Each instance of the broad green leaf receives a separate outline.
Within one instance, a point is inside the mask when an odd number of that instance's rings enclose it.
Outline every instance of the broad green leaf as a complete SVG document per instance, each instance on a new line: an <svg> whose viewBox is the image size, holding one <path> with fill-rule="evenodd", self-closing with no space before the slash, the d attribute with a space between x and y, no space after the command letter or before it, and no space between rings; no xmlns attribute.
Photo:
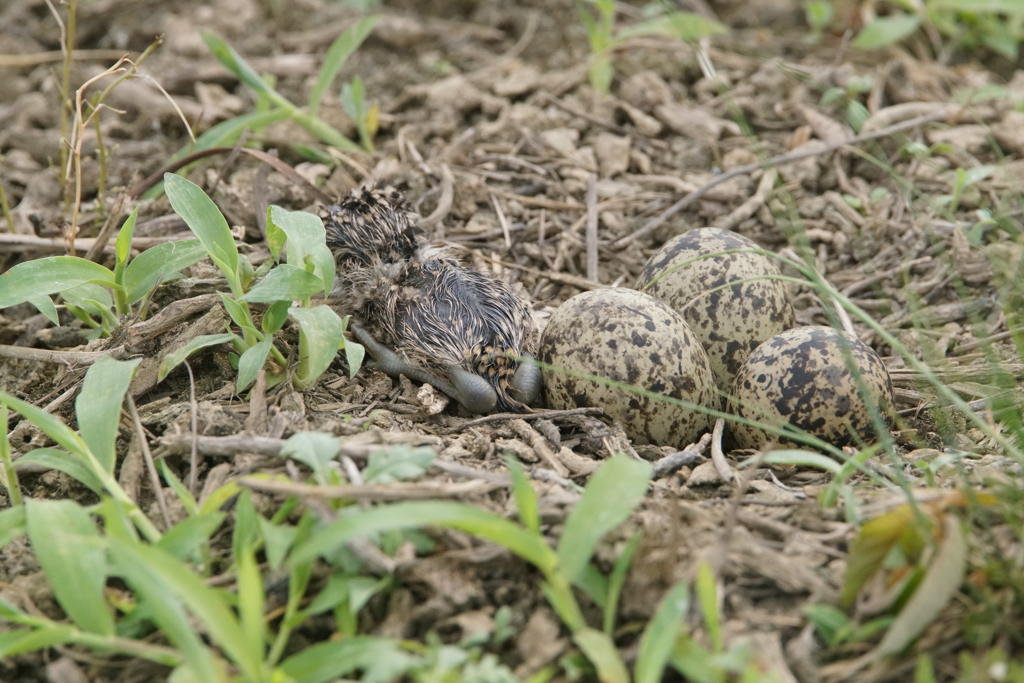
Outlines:
<svg viewBox="0 0 1024 683"><path fill-rule="evenodd" d="M589 627L585 627L573 633L573 639L597 670L598 677L601 683L629 683L630 679L628 672L615 644L607 634Z"/></svg>
<svg viewBox="0 0 1024 683"><path fill-rule="evenodd" d="M193 582L200 580L171 555L161 550L112 538L110 545L111 556L117 571L134 590L149 613L151 619L170 642L181 651L188 666L195 678L203 683L224 683L224 679L210 648L206 646L185 611L183 603L191 606L183 591L178 590L178 582L164 575L170 573L180 580L183 573ZM209 592L202 595L209 600L208 609L221 613L230 611L222 604L220 596L203 584L202 588ZM218 630L210 628L209 635L216 641L219 634ZM230 619L230 614L223 618Z"/></svg>
<svg viewBox="0 0 1024 683"><path fill-rule="evenodd" d="M275 572L280 568L286 556L297 536L297 530L294 526L274 524L261 515L257 518L264 541L264 549L270 569Z"/></svg>
<svg viewBox="0 0 1024 683"><path fill-rule="evenodd" d="M218 645L241 670L244 676L251 681L266 680L260 643L250 643L235 616L219 592L207 586L201 578L163 549L141 545L130 545L116 540L111 542L111 550L118 567L135 590L141 593L159 609L158 623L168 636L179 648L194 647L194 630L189 626L189 639L180 632L182 614L180 608L181 603L202 623L209 638ZM192 667L199 658L186 652L186 659ZM214 671L211 658L203 669ZM199 646L207 652L202 659L211 657L200 641ZM173 632L168 630L168 624L172 624Z"/></svg>
<svg viewBox="0 0 1024 683"><path fill-rule="evenodd" d="M212 335L200 335L191 340L183 347L165 355L160 364L158 374L158 381L162 381L173 369L195 351L206 347L225 343L231 341L236 335L229 333Z"/></svg>
<svg viewBox="0 0 1024 683"><path fill-rule="evenodd" d="M275 302L279 300L293 301L306 299L323 290L324 285L323 280L302 268L285 264L280 264L271 271L240 299L241 301L256 302Z"/></svg>
<svg viewBox="0 0 1024 683"><path fill-rule="evenodd" d="M69 625L55 625L50 627L34 629L28 631L20 630L0 634L0 660L5 660L18 654L45 649L70 642L75 637L76 629Z"/></svg>
<svg viewBox="0 0 1024 683"><path fill-rule="evenodd" d="M129 254L138 213L139 207L137 206L132 212L119 230L118 236L115 245L116 261L123 262L127 259Z"/></svg>
<svg viewBox="0 0 1024 683"><path fill-rule="evenodd" d="M128 303L135 303L147 295L158 282L167 282L173 274L199 261L207 255L206 250L201 241L197 239L170 242L147 249L129 263L125 270L124 285L128 293Z"/></svg>
<svg viewBox="0 0 1024 683"><path fill-rule="evenodd" d="M360 368L365 357L365 347L357 342L343 339L342 346L345 353L347 363L349 367L349 375L352 379Z"/></svg>
<svg viewBox="0 0 1024 683"><path fill-rule="evenodd" d="M354 636L343 640L316 644L286 659L279 669L295 683L326 683L345 677L357 670L365 671L359 680L380 683L401 679L406 672L423 667L421 661L402 648L397 640L370 636Z"/></svg>
<svg viewBox="0 0 1024 683"><path fill-rule="evenodd" d="M28 300L31 304L37 308L50 322L56 326L60 326L58 314L56 307L52 299L47 295L35 297Z"/></svg>
<svg viewBox="0 0 1024 683"><path fill-rule="evenodd" d="M168 173L164 175L165 190L172 207L200 240L206 251L219 266L228 270L225 274L229 281L237 280L238 264L238 254L234 239L226 220L218 208L200 187L180 176Z"/></svg>
<svg viewBox="0 0 1024 683"><path fill-rule="evenodd" d="M965 579L967 566L967 545L961 527L961 522L955 515L947 513L944 517L944 534L937 553L928 567L926 575L911 598L900 611L872 655L877 658L902 653L936 618L957 591Z"/></svg>
<svg viewBox="0 0 1024 683"><path fill-rule="evenodd" d="M336 479L333 474L330 464L337 457L340 447L337 439L328 433L308 432L298 432L289 437L282 446L280 453L281 457L288 457L306 465L312 470L317 481L322 485L335 483Z"/></svg>
<svg viewBox="0 0 1024 683"><path fill-rule="evenodd" d="M265 334L271 335L280 330L287 318L291 302L282 300L274 303L265 312L261 321L261 328Z"/></svg>
<svg viewBox="0 0 1024 683"><path fill-rule="evenodd" d="M352 539L386 531L438 526L455 528L501 545L535 565L543 572L553 571L557 561L555 554L540 537L497 515L464 504L443 501L401 503L365 510L357 510L343 516L313 534L309 540L297 547L291 562L300 563L311 561L319 555L333 551Z"/></svg>
<svg viewBox="0 0 1024 683"><path fill-rule="evenodd" d="M899 42L916 31L921 23L920 17L916 15L898 14L882 17L877 17L861 30L850 44L855 47L865 49L875 49Z"/></svg>
<svg viewBox="0 0 1024 683"><path fill-rule="evenodd" d="M64 291L87 282L93 282L114 288L114 273L105 267L82 258L70 256L57 256L32 260L17 265L0 275L0 308L16 305L40 297Z"/></svg>
<svg viewBox="0 0 1024 683"><path fill-rule="evenodd" d="M567 519L558 547L558 557L562 572L573 582L588 564L598 542L608 532L623 522L645 496L652 469L648 463L634 460L623 455L618 455L605 462L590 479L580 500Z"/></svg>
<svg viewBox="0 0 1024 683"><path fill-rule="evenodd" d="M273 344L273 337L268 335L264 340L245 350L239 358L238 373L236 384L236 392L240 393L254 381L264 364Z"/></svg>
<svg viewBox="0 0 1024 683"><path fill-rule="evenodd" d="M311 257L314 265L313 273L323 280L325 291L329 293L333 288L335 273L335 260L326 245L326 232L322 219L314 214L301 211L289 211L277 206L271 206L268 210L267 232L269 244L272 232L276 235L283 233L287 244L287 264L304 269L307 258ZM274 257L279 258L280 246ZM275 242L281 239L277 236Z"/></svg>
<svg viewBox="0 0 1024 683"><path fill-rule="evenodd" d="M110 357L103 357L89 368L83 381L82 388L76 400L76 412L80 434L99 463L108 473L112 474L116 463L115 445L123 400L134 373L142 359L118 361Z"/></svg>
<svg viewBox="0 0 1024 683"><path fill-rule="evenodd" d="M991 165L984 165L966 169L964 176L964 187L969 186L987 178L993 174L995 170L995 166Z"/></svg>
<svg viewBox="0 0 1024 683"><path fill-rule="evenodd" d="M913 528L915 514L911 505L905 504L864 524L853 541L849 551L841 598L841 604L845 607L851 606L860 590L882 565L884 559L907 531Z"/></svg>
<svg viewBox="0 0 1024 683"><path fill-rule="evenodd" d="M404 445L376 451L370 454L367 465L362 472L364 480L368 483L383 484L403 480L409 480L421 477L433 463L435 455L433 450L428 447L414 448L408 445Z"/></svg>
<svg viewBox="0 0 1024 683"><path fill-rule="evenodd" d="M654 616L645 628L641 637L635 665L635 683L659 683L663 678L665 668L672 654L679 634L689 609L689 585L684 581L679 581L670 590L662 600Z"/></svg>
<svg viewBox="0 0 1024 683"><path fill-rule="evenodd" d="M210 513L186 518L167 531L158 542L157 546L169 553L179 560L185 560L193 555L220 527L226 517L225 513L217 511Z"/></svg>
<svg viewBox="0 0 1024 683"><path fill-rule="evenodd" d="M88 457L88 449L84 441L78 434L69 428L57 417L43 410L10 395L0 390L0 402L22 415L59 445L83 459Z"/></svg>
<svg viewBox="0 0 1024 683"><path fill-rule="evenodd" d="M663 16L647 20L625 27L617 32L615 38L616 42L629 38L637 36L658 35L681 39L688 42L693 42L708 36L728 33L728 28L719 22L708 19L696 13L675 11Z"/></svg>
<svg viewBox="0 0 1024 683"><path fill-rule="evenodd" d="M75 479L99 495L105 490L101 480L96 476L83 459L62 450L51 448L40 448L24 453L16 462L26 465L34 464L61 471Z"/></svg>
<svg viewBox="0 0 1024 683"><path fill-rule="evenodd" d="M818 468L837 475L842 469L842 463L837 462L834 458L815 452L800 450L779 450L749 458L739 463L738 468L742 468L764 464L774 464Z"/></svg>
<svg viewBox="0 0 1024 683"><path fill-rule="evenodd" d="M379 17L372 14L362 19L339 36L332 44L327 53L316 82L311 91L309 103L309 113L315 117L321 98L330 86L338 72L350 56L362 43L369 34Z"/></svg>
<svg viewBox="0 0 1024 683"><path fill-rule="evenodd" d="M26 533L25 522L25 510L24 506L18 506L0 510L0 548L4 547L13 540Z"/></svg>
<svg viewBox="0 0 1024 683"><path fill-rule="evenodd" d="M104 635L114 635L114 620L103 593L107 575L104 541L86 510L76 503L66 500L44 500L29 498L26 502L26 527L35 555L51 584L58 602L71 619L83 630Z"/></svg>
<svg viewBox="0 0 1024 683"><path fill-rule="evenodd" d="M343 336L344 329L341 318L328 306L323 305L310 308L290 308L288 313L300 323L299 365L297 375L295 379L296 387L301 390L311 387L334 360Z"/></svg>
<svg viewBox="0 0 1024 683"><path fill-rule="evenodd" d="M252 321L247 305L235 300L229 295L223 292L218 292L221 298L226 311L234 323L244 330L255 332L255 328Z"/></svg>
<svg viewBox="0 0 1024 683"><path fill-rule="evenodd" d="M139 538L138 529L132 519L133 514L140 514L138 508L132 502L118 500L110 496L104 496L100 504L91 510L101 518L105 536L116 538L130 542L138 542Z"/></svg>
<svg viewBox="0 0 1024 683"><path fill-rule="evenodd" d="M512 489L517 508L517 513L522 524L528 529L536 533L540 533L540 519L537 495L529 479L524 472L522 467L515 458L510 457L505 460L512 479Z"/></svg>

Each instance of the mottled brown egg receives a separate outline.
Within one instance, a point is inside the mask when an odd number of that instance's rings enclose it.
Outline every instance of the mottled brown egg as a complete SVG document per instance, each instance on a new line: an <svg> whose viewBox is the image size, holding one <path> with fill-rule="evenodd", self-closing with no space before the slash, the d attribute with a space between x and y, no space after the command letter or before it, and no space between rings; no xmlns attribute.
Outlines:
<svg viewBox="0 0 1024 683"><path fill-rule="evenodd" d="M706 353L682 317L667 305L652 296L627 289L612 288L586 292L570 298L554 311L541 338L539 359L555 368L542 370L544 394L551 408L600 407L614 420L620 422L628 435L639 443L685 447L710 427L711 419L707 414L672 404L655 396L644 396L559 371L564 370L596 376L702 406L718 408L720 402Z"/></svg>
<svg viewBox="0 0 1024 683"><path fill-rule="evenodd" d="M785 282L765 276L778 276L780 272L774 260L763 254L740 252L707 256L730 250L755 250L761 248L749 239L732 231L714 228L693 229L670 240L647 262L636 283L636 288L663 300L682 315L707 351L718 387L724 392L731 389L737 371L752 351L764 340L795 325L794 314Z"/></svg>
<svg viewBox="0 0 1024 683"><path fill-rule="evenodd" d="M752 353L738 372L728 413L777 426L792 425L838 447L876 442L878 438L871 415L881 414L888 427L894 398L891 379L884 364L874 350L848 333L821 326L806 326L785 331L765 341ZM731 423L731 432L737 447L761 449L793 445L793 441L751 426ZM863 379L867 395L862 397L858 391L857 374Z"/></svg>

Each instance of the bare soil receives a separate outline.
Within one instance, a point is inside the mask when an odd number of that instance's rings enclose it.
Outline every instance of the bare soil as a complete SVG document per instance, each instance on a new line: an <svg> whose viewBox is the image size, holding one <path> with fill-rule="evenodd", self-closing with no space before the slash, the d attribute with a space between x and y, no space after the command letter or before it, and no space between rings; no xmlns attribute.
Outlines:
<svg viewBox="0 0 1024 683"><path fill-rule="evenodd" d="M506 3L493 0L387 2L377 28L343 68L338 83L360 76L381 113L376 153L336 153L334 168L307 161L292 146L318 142L294 123L275 124L253 137L335 198L375 176L400 188L433 237L458 250L467 263L521 284L541 321L561 302L585 288L631 284L650 255L675 233L702 226L730 227L774 251L810 247L824 276L923 357L942 360L941 376L969 402L997 390L980 340L992 340L1003 369L1019 381L1022 366L1008 337L999 297L1000 264L1015 264L1024 160L1024 72L994 58L984 65L953 52L947 65L927 56L923 45L867 53L848 49L839 34L808 42L799 1L721 2L706 8L732 29L706 47L714 79L691 46L662 37L632 38L615 51L612 95L601 95L587 84L588 46L577 6L570 1ZM298 393L285 384L239 397L226 350L207 351L157 383L158 358L198 334L222 331L225 318L215 292L226 288L210 264L199 264L182 280L163 285L144 320L126 320L114 338L86 343L87 328L70 316L56 329L28 305L1 311L0 344L53 351L48 359L0 357L0 387L74 424L74 393L88 365L61 352L123 348L144 361L131 389L155 453L187 480L193 417L202 436L232 439L232 451L204 441L198 474L201 491L254 472L289 473L282 459L255 448L246 436L281 438L309 429L338 434L357 463L378 445L430 446L442 465L427 476L439 493L512 515L502 456L513 454L531 468L547 532L554 539L594 466L619 450L656 462L675 449L629 442L621 428L586 413L483 419L434 406L415 383L364 370L351 380L341 359L310 391ZM817 505L828 474L796 467L770 467L728 484L707 461L659 478L638 513L600 549L600 565L607 570L635 529L646 532L621 601L621 644L635 654L635 635L669 586L709 560L721 581L726 642L750 641L764 666L791 680L908 680L908 664L866 673L843 665L862 652L824 652L801 609L808 604L836 604L854 528L840 510ZM108 155L102 175L96 130L86 133L80 256L112 210L126 215L135 202L116 203L123 192L163 169L188 140L183 118L197 131L254 109L254 96L213 59L198 33L201 27L226 39L295 103L305 102L329 43L359 17L341 2L82 0L78 9L72 91L128 51L138 54L160 35L164 42L141 65L141 77L116 86L98 126ZM62 226L71 220L60 177L60 30L43 0L6 0L0 8L0 175L14 221L0 229L0 272L26 259L66 252ZM536 573L506 552L443 532L431 557L402 549L394 591L365 610L361 631L420 640L433 630L447 643L490 625L499 606L510 606L515 637L499 655L524 678L574 649L540 592ZM937 488L1016 472L999 448L949 410L930 410L931 392L876 335L856 319L852 326L886 361L897 389L899 451L878 457L877 467ZM257 218L268 203L305 209L316 199L251 158L225 155L205 159L187 173L210 193L257 263L268 256ZM0 662L0 680L139 680L166 675L147 666L93 667L78 653L54 650ZM841 107L819 105L824 90L848 87L855 76L870 76L865 133L930 114L936 123L900 131L853 148L823 149L853 135ZM20 541L0 550L0 585L13 587L51 617L61 614L29 549ZM191 236L163 197L141 202L135 246ZM164 525L126 420L119 477L157 524ZM777 155L818 150L797 161L734 176L649 230L648 223L721 173ZM93 501L92 493L62 472L22 472L26 495ZM953 606L925 636L919 650L950 653L962 646L963 607ZM953 192L955 169L995 164L994 173L963 191L953 221L926 200ZM828 324L829 316L811 288L791 287L799 324ZM587 187L595 176L599 263L596 274L587 269ZM927 482L916 465L951 449L967 454L964 472L941 470ZM355 123L343 112L335 85L320 115L355 140ZM11 442L17 453L48 443L25 421L12 424ZM997 209L1003 219L968 239L980 209ZM901 501L863 488L862 501L870 512ZM331 636L326 621L302 632L306 644ZM940 146L919 159L900 151L911 142ZM258 506L271 511L284 495L262 491ZM1006 88L992 99L976 93L998 83ZM57 665L77 669L78 678L60 678ZM619 21L635 21L640 9L628 6ZM109 244L98 260L114 262Z"/></svg>

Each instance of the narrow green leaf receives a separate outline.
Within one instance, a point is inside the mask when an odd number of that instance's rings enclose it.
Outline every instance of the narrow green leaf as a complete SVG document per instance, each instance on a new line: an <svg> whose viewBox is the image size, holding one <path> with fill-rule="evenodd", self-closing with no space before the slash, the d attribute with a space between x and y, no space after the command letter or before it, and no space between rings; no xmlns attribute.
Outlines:
<svg viewBox="0 0 1024 683"><path fill-rule="evenodd" d="M177 272L198 262L207 255L206 250L201 241L197 239L170 242L147 249L129 263L125 270L124 279L124 286L128 292L128 303L135 303L147 295L158 282L166 282Z"/></svg>
<svg viewBox="0 0 1024 683"><path fill-rule="evenodd" d="M510 457L506 459L506 465L509 470L513 484L512 489L517 508L517 513L524 526L535 533L540 533L540 519L537 495L533 488L529 478L525 474L521 465L514 458Z"/></svg>
<svg viewBox="0 0 1024 683"><path fill-rule="evenodd" d="M78 434L69 428L57 417L0 390L0 402L19 413L42 431L55 442L75 455L86 458L88 454L88 449L84 441Z"/></svg>
<svg viewBox="0 0 1024 683"><path fill-rule="evenodd" d="M230 333L212 335L201 335L194 338L181 348L167 354L161 361L158 373L158 381L162 381L173 369L195 351L206 347L225 343L230 341L236 336Z"/></svg>
<svg viewBox="0 0 1024 683"><path fill-rule="evenodd" d="M543 572L553 571L557 561L555 554L540 537L497 515L462 504L444 501L400 503L366 510L359 510L342 516L317 532L294 551L292 563L310 562L319 555L335 550L354 538L386 531L438 526L455 528L501 545L535 565Z"/></svg>
<svg viewBox="0 0 1024 683"><path fill-rule="evenodd" d="M60 326L58 313L55 305L52 299L47 295L43 295L27 300L34 306L55 326Z"/></svg>
<svg viewBox="0 0 1024 683"><path fill-rule="evenodd" d="M114 273L105 267L82 258L70 256L57 256L32 260L17 265L0 275L0 308L12 306L34 299L63 291L87 282L93 282L107 286L114 287Z"/></svg>
<svg viewBox="0 0 1024 683"><path fill-rule="evenodd" d="M134 543L139 542L139 532L132 518L133 514L137 516L140 512L137 507L129 501L118 500L110 496L104 496L100 504L93 508L93 512L101 518L105 536L115 538Z"/></svg>
<svg viewBox="0 0 1024 683"><path fill-rule="evenodd" d="M288 313L300 323L299 367L296 380L296 387L301 390L312 386L324 371L328 368L335 358L343 336L343 327L341 318L327 305L310 308L290 308Z"/></svg>
<svg viewBox="0 0 1024 683"><path fill-rule="evenodd" d="M944 517L944 535L938 551L928 568L924 578L910 599L893 621L878 647L872 653L873 658L878 658L901 653L933 622L962 584L966 575L967 563L967 545L961 527L960 521L955 515L947 513Z"/></svg>
<svg viewBox="0 0 1024 683"><path fill-rule="evenodd" d="M239 358L238 373L236 384L236 392L240 393L248 387L256 378L260 370L263 366L272 347L273 337L268 335L264 340L245 350Z"/></svg>
<svg viewBox="0 0 1024 683"><path fill-rule="evenodd" d="M265 82L260 76L226 41L211 33L201 29L200 33L210 50L217 59L243 83L254 90L259 95L280 106L295 107Z"/></svg>
<svg viewBox="0 0 1024 683"><path fill-rule="evenodd" d="M343 347L349 368L349 375L352 379L360 368L365 357L365 348L357 342L343 339Z"/></svg>
<svg viewBox="0 0 1024 683"><path fill-rule="evenodd" d="M280 300L292 301L306 299L323 290L323 280L302 268L286 264L280 264L271 271L240 299L241 301L256 302L274 302Z"/></svg>
<svg viewBox="0 0 1024 683"><path fill-rule="evenodd" d="M13 631L0 634L0 659L5 660L18 654L45 649L70 642L75 635L76 630L71 625L53 625L55 626L25 631Z"/></svg>
<svg viewBox="0 0 1024 683"><path fill-rule="evenodd" d="M343 640L316 644L286 659L279 669L295 683L327 683L347 676L357 670L365 670L365 674L360 680L380 682L399 680L407 673L422 666L422 662L400 646L398 641L392 639L368 636L354 636Z"/></svg>
<svg viewBox="0 0 1024 683"><path fill-rule="evenodd" d="M40 448L28 452L22 455L16 462L26 465L31 464L39 465L65 473L89 488L95 493L100 494L104 491L104 486L100 480L87 465L85 460L62 450L51 448Z"/></svg>
<svg viewBox="0 0 1024 683"><path fill-rule="evenodd" d="M614 630L619 598L633 557L643 536L643 531L637 531L626 544L617 560L609 578L608 595L604 610L604 616L603 629L605 633L612 634Z"/></svg>
<svg viewBox="0 0 1024 683"><path fill-rule="evenodd" d="M257 517L261 534L264 540L264 548L269 566L272 571L277 571L281 566L288 552L291 548L297 536L297 530L294 526L274 524L261 515Z"/></svg>
<svg viewBox="0 0 1024 683"><path fill-rule="evenodd" d="M118 236L115 245L116 258L118 262L123 262L127 259L129 254L135 226L138 214L139 208L138 205L132 212L119 230Z"/></svg>
<svg viewBox="0 0 1024 683"><path fill-rule="evenodd" d="M652 470L648 463L634 460L623 455L617 455L604 463L590 479L580 501L568 516L558 547L558 557L563 573L573 582L587 565L599 540L609 531L622 523L639 503L645 494Z"/></svg>
<svg viewBox="0 0 1024 683"><path fill-rule="evenodd" d="M0 510L0 548L4 547L13 540L26 533L25 520L25 509L23 505L19 506Z"/></svg>
<svg viewBox="0 0 1024 683"><path fill-rule="evenodd" d="M240 492L241 488L237 481L232 480L221 486L200 502L199 514L204 515L219 510L226 502Z"/></svg>
<svg viewBox="0 0 1024 683"><path fill-rule="evenodd" d="M223 292L218 292L221 298L226 311L234 323L244 330L255 332L255 328L252 321L247 305L235 300L229 295Z"/></svg>
<svg viewBox="0 0 1024 683"><path fill-rule="evenodd" d="M321 98L330 86L340 69L351 55L362 43L369 34L379 17L372 15L364 18L348 29L333 42L328 51L316 82L311 91L309 103L309 113L315 117Z"/></svg>
<svg viewBox="0 0 1024 683"><path fill-rule="evenodd" d="M82 388L76 400L76 412L81 436L99 463L108 473L113 474L116 458L115 446L122 403L131 380L141 360L118 361L110 357L103 357L89 368L84 378Z"/></svg>
<svg viewBox="0 0 1024 683"><path fill-rule="evenodd" d="M79 504L65 500L44 500L29 498L26 502L26 529L37 559L51 584L58 602L75 624L89 632L105 635L114 635L114 620L103 594L107 573L104 542L89 515Z"/></svg>
<svg viewBox="0 0 1024 683"><path fill-rule="evenodd" d="M157 467L161 475L164 479L171 487L190 516L195 516L199 514L197 502L191 493L174 473L167 464L166 460L162 459L157 462Z"/></svg>
<svg viewBox="0 0 1024 683"><path fill-rule="evenodd" d="M573 634L573 639L597 670L599 680L603 683L630 683L629 675L621 656L610 637L602 632L588 627L584 627Z"/></svg>
<svg viewBox="0 0 1024 683"><path fill-rule="evenodd" d="M308 432L298 432L289 437L282 446L280 453L281 457L287 457L307 465L314 472L314 476L321 485L334 483L330 463L337 457L340 447L337 439L328 433Z"/></svg>
<svg viewBox="0 0 1024 683"><path fill-rule="evenodd" d="M645 628L640 640L635 667L635 683L659 683L663 678L665 668L673 652L679 633L689 609L689 585L684 581L678 581L663 599L654 616Z"/></svg>
<svg viewBox="0 0 1024 683"><path fill-rule="evenodd" d="M261 645L264 641L263 632L263 613L264 593L262 580L253 550L249 548L237 556L238 588L238 607L242 629L248 639L251 648L259 652L262 658L263 650Z"/></svg>
<svg viewBox="0 0 1024 683"><path fill-rule="evenodd" d="M728 28L724 25L696 13L676 11L663 16L639 22L623 28L617 32L615 38L616 42L635 36L659 35L667 37L679 38L688 42L693 42L708 36L728 33Z"/></svg>
<svg viewBox="0 0 1024 683"><path fill-rule="evenodd" d="M185 560L193 555L203 544L208 542L213 533L219 529L227 514L218 511L202 515L189 517L177 524L165 533L157 543L157 547L161 548L179 560Z"/></svg>
<svg viewBox="0 0 1024 683"><path fill-rule="evenodd" d="M708 562L702 560L699 565L695 587L695 593L700 605L703 618L713 649L717 654L723 651L723 642L721 628L721 617L718 599L718 583L713 571Z"/></svg>
<svg viewBox="0 0 1024 683"><path fill-rule="evenodd" d="M265 334L272 335L281 329L288 316L288 311L292 302L282 300L276 302L270 306L264 314L261 323L261 328Z"/></svg>
<svg viewBox="0 0 1024 683"><path fill-rule="evenodd" d="M173 209L180 216L199 239L210 256L229 271L224 273L229 281L237 280L238 264L238 254L234 239L227 222L221 212L200 187L180 176L168 173L164 175L165 189Z"/></svg>
<svg viewBox="0 0 1024 683"><path fill-rule="evenodd" d="M767 464L774 464L818 468L837 475L842 468L842 464L829 456L814 452L801 450L779 450L749 458L739 463L738 468L743 468L754 465Z"/></svg>
<svg viewBox="0 0 1024 683"><path fill-rule="evenodd" d="M162 550L112 539L110 549L117 571L140 597L140 609L144 606L148 609L150 618L173 645L181 651L192 675L202 683L223 683L224 679L211 650L204 644L183 607L183 602L189 602L176 589L176 583L164 576L165 571L177 574L184 572L194 581L200 581L171 555ZM211 605L218 605L225 611L220 596L204 585L204 589L213 593L205 596L210 600L210 609L217 610ZM218 633L212 628L209 634L216 640Z"/></svg>
<svg viewBox="0 0 1024 683"><path fill-rule="evenodd" d="M920 25L920 17L916 15L899 14L883 17L877 17L861 30L850 44L855 47L865 49L875 49L898 42L915 32Z"/></svg>
<svg viewBox="0 0 1024 683"><path fill-rule="evenodd" d="M166 615L181 602L204 625L209 636L230 658L250 681L266 680L260 648L251 646L234 615L219 592L207 586L202 579L168 553L158 548L141 545L131 546L122 542L111 541L111 550L120 571L125 574L133 588L161 607L162 614ZM176 626L175 633L166 634L179 647L185 648L179 640L183 637ZM163 629L168 628L163 621L158 621ZM191 666L194 660L186 655Z"/></svg>
<svg viewBox="0 0 1024 683"><path fill-rule="evenodd" d="M857 534L850 547L841 598L841 604L845 607L852 605L860 590L882 565L886 557L892 549L908 531L912 531L915 514L914 508L908 504L904 504L864 524Z"/></svg>

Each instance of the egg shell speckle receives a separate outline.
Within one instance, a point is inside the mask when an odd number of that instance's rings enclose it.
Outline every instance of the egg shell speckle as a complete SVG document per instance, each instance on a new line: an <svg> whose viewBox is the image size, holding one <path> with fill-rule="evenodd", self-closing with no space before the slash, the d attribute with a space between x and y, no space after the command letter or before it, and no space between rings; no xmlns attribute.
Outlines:
<svg viewBox="0 0 1024 683"><path fill-rule="evenodd" d="M761 249L755 242L735 232L714 228L702 228L688 231L671 239L648 261L637 280L636 288L663 300L683 316L707 351L718 387L723 391L731 391L736 373L749 355L766 339L795 325L795 317L785 283L779 280L765 279L752 280L725 287L730 282L781 274L771 257L755 253L734 253L712 256L687 263L693 259L728 250Z"/></svg>
<svg viewBox="0 0 1024 683"><path fill-rule="evenodd" d="M656 298L633 290L613 288L585 292L569 299L554 311L542 336L539 355L541 361L554 367L601 377L707 407L719 408L720 402L706 353L681 316ZM654 397L643 396L554 370L543 369L543 384L547 403L551 408L602 407L609 417L621 423L626 433L636 442L681 447L693 442L710 427L711 419L707 414L674 405Z"/></svg>
<svg viewBox="0 0 1024 683"><path fill-rule="evenodd" d="M808 326L785 331L764 342L749 357L738 373L728 412L753 420L780 425L787 423L804 430L838 447L878 441L870 414L878 411L888 423L894 399L891 379L884 364L874 350L851 335L828 327ZM793 445L793 441L750 426L731 423L731 434L739 448L760 448ZM871 400L867 404L859 397L855 376L848 365L842 344L848 344L849 354L861 374Z"/></svg>

